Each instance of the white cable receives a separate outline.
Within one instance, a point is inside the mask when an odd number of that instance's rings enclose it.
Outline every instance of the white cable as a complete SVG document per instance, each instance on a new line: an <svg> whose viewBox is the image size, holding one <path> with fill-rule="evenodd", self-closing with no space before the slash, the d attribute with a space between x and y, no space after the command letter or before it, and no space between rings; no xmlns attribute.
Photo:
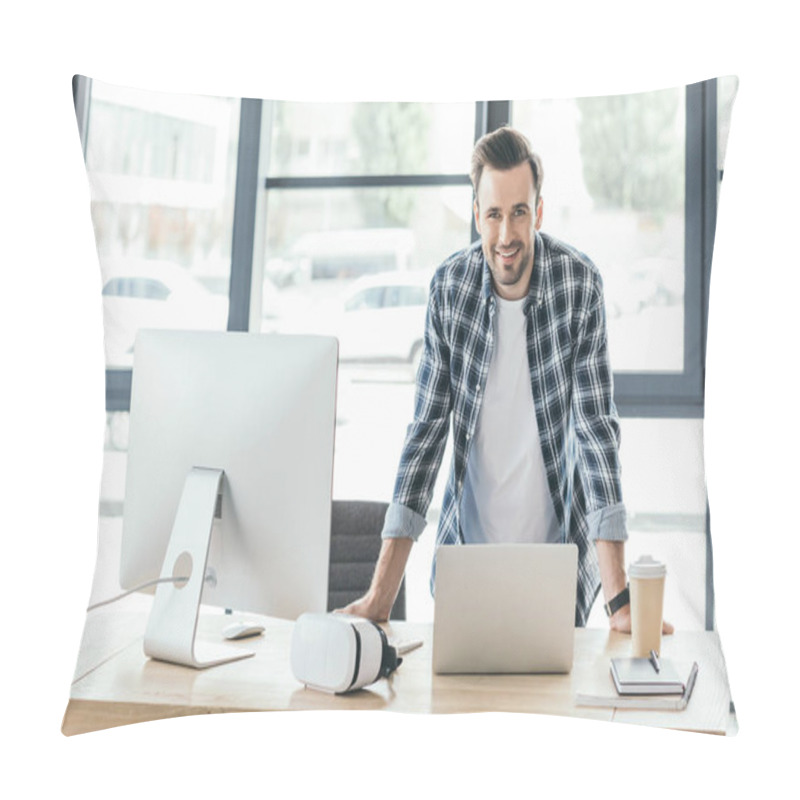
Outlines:
<svg viewBox="0 0 800 800"><path fill-rule="evenodd" d="M151 580L116 596L91 605L87 608L87 612L91 611L102 606L116 602L133 593L160 583L175 583L183 581L188 581L189 577L169 577Z"/></svg>
<svg viewBox="0 0 800 800"><path fill-rule="evenodd" d="M422 646L423 642L420 640L410 640L408 641L399 641L394 645L398 655L403 655L412 651Z"/></svg>

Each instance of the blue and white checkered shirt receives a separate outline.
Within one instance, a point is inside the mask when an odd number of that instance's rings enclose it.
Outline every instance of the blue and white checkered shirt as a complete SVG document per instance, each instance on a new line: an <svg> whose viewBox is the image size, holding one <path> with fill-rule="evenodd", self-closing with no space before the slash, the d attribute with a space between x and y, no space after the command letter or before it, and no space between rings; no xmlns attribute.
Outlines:
<svg viewBox="0 0 800 800"><path fill-rule="evenodd" d="M576 624L583 626L601 585L593 539L626 540L626 514L622 499L618 451L620 431L613 395L613 380L608 355L602 282L596 267L585 255L552 237L536 231L533 272L524 310L527 322L528 362L540 443L550 492L563 539L577 544L579 552ZM422 358L417 378L414 418L407 431L391 505L386 516L382 538L409 537L415 540L423 531L452 416L453 457L438 526L437 544L457 544L463 542L459 517L470 444L475 433L493 348L493 321L496 305L489 269L479 242L447 259L435 272L430 288Z"/></svg>

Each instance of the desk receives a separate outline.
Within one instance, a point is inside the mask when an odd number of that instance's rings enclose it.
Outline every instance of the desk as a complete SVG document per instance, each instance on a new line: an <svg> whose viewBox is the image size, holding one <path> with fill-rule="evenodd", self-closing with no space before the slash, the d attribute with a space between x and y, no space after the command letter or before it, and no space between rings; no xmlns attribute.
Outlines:
<svg viewBox="0 0 800 800"><path fill-rule="evenodd" d="M258 618L267 628L263 636L230 644L254 652L256 656L205 670L194 670L148 659L143 654L143 635L148 611L137 608L109 606L89 613L62 730L66 736L143 721L209 713L278 710L386 710L416 713L455 713L493 711L551 714L724 734L730 726L728 681L718 638L714 632L693 631L679 632L663 640L663 657L698 661L700 668L693 695L685 711L647 711L576 706L576 693L613 693L608 659L629 654L630 637L605 630L577 629L575 633L575 662L569 675L436 675L432 673L432 624L393 622L383 626L393 640L423 639L423 646L405 655L403 663L391 677L349 695L330 695L303 687L291 674L289 658L293 622L270 618ZM220 641L221 630L231 619L221 614L203 613L198 626L198 638Z"/></svg>

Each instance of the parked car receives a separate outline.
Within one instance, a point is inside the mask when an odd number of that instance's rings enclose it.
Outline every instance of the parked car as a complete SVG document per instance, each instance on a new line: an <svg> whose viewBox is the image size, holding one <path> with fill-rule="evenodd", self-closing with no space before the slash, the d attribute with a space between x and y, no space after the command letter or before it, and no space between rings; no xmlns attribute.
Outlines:
<svg viewBox="0 0 800 800"><path fill-rule="evenodd" d="M279 289L294 285L303 286L313 281L354 279L364 275L382 272L406 270L415 247L415 237L413 231L405 228L366 228L307 232L300 235L285 256L270 258L265 265L265 274L270 277Z"/></svg>
<svg viewBox="0 0 800 800"><path fill-rule="evenodd" d="M339 354L341 362L408 363L415 369L421 352L429 285L431 277L429 273L410 271L395 271L365 276L354 281L340 297L328 302L322 301L311 309L306 318L296 318L282 329L286 332L300 332L317 333L335 336L339 341Z"/></svg>
<svg viewBox="0 0 800 800"><path fill-rule="evenodd" d="M227 326L228 298L213 293L189 275L186 269L171 262L141 259L137 260L103 261L102 268L104 283L102 291L105 337L106 362L109 367L131 367L136 333L140 328L202 330L225 330Z"/></svg>
<svg viewBox="0 0 800 800"><path fill-rule="evenodd" d="M356 281L344 297L337 327L340 346L340 358L344 360L417 361L421 352L430 275L425 273L403 271L366 276Z"/></svg>

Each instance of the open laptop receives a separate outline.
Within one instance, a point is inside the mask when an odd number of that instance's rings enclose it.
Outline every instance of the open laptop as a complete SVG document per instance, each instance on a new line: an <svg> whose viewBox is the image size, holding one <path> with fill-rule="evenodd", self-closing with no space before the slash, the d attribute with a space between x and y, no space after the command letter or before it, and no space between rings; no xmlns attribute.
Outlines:
<svg viewBox="0 0 800 800"><path fill-rule="evenodd" d="M578 550L576 544L475 544L439 546L436 556L433 648L433 669L435 673L565 673L571 671L573 661Z"/></svg>

